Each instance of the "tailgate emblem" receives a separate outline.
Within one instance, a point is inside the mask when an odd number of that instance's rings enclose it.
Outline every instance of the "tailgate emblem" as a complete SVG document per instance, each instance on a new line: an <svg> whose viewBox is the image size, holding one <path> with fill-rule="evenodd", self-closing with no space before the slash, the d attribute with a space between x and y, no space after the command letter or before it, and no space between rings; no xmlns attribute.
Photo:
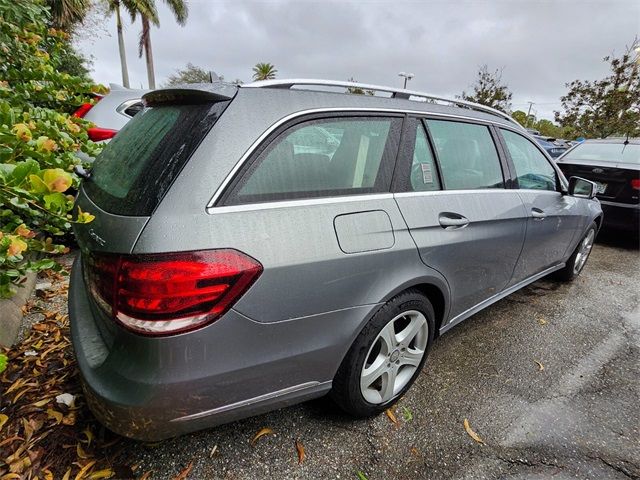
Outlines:
<svg viewBox="0 0 640 480"><path fill-rule="evenodd" d="M96 233L95 232L93 229L89 229L89 234L100 246L104 246L106 243L106 241Z"/></svg>
<svg viewBox="0 0 640 480"><path fill-rule="evenodd" d="M604 170L601 168L593 168L592 171L594 173L603 173Z"/></svg>

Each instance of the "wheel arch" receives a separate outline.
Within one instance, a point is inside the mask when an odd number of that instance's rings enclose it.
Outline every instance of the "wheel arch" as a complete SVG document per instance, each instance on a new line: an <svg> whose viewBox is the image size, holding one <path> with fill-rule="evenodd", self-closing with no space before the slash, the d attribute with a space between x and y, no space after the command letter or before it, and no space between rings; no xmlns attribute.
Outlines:
<svg viewBox="0 0 640 480"><path fill-rule="evenodd" d="M435 278L418 278L404 284L395 289L386 296L383 300L384 304L392 298L408 290L413 289L418 290L428 298L434 308L435 318L434 320L435 326L434 338L438 338L440 329L445 321L449 308L449 292L448 287L445 282Z"/></svg>
<svg viewBox="0 0 640 480"><path fill-rule="evenodd" d="M601 212L594 220L596 223L598 228L598 232L599 232L602 226L604 216Z"/></svg>

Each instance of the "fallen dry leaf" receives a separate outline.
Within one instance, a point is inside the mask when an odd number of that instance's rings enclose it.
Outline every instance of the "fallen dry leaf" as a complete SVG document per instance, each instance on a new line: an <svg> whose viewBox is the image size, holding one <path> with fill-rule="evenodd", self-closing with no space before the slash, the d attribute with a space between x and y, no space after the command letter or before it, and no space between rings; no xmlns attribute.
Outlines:
<svg viewBox="0 0 640 480"><path fill-rule="evenodd" d="M269 428L262 428L262 429L258 431L251 441L252 446L253 445L262 437L266 435L274 434L273 430Z"/></svg>
<svg viewBox="0 0 640 480"><path fill-rule="evenodd" d="M395 414L391 408L388 408L385 412L387 416L394 425L398 426L398 421L395 415Z"/></svg>
<svg viewBox="0 0 640 480"><path fill-rule="evenodd" d="M484 445L485 443L479 436L470 426L468 419L465 418L463 423L464 427L464 428L469 436L475 441L480 444Z"/></svg>
<svg viewBox="0 0 640 480"><path fill-rule="evenodd" d="M173 480L186 480L187 477L193 468L193 462L190 462L177 476L173 477Z"/></svg>
<svg viewBox="0 0 640 480"><path fill-rule="evenodd" d="M109 469L104 469L91 473L88 477L88 479L95 480L111 478L115 473L113 470Z"/></svg>
<svg viewBox="0 0 640 480"><path fill-rule="evenodd" d="M216 444L212 449L209 456L210 456L211 459L215 454L217 451L218 447Z"/></svg>
<svg viewBox="0 0 640 480"><path fill-rule="evenodd" d="M45 399L33 403L32 406L40 408L50 402L51 399Z"/></svg>
<svg viewBox="0 0 640 480"><path fill-rule="evenodd" d="M83 459L87 459L91 457L82 449L82 448L79 442L76 446L76 453L78 458Z"/></svg>
<svg viewBox="0 0 640 480"><path fill-rule="evenodd" d="M0 430L2 430L2 428L7 421L9 417L8 416L4 414L0 414Z"/></svg>
<svg viewBox="0 0 640 480"><path fill-rule="evenodd" d="M52 409L47 409L46 414L47 412L48 417L51 418L55 419L57 424L59 424L62 422L63 418L64 417L62 413Z"/></svg>
<svg viewBox="0 0 640 480"><path fill-rule="evenodd" d="M538 367L539 371L543 371L545 369L544 365L540 362L536 360L533 361L538 365Z"/></svg>
<svg viewBox="0 0 640 480"><path fill-rule="evenodd" d="M81 480L85 475L93 466L96 462L97 461L93 460L84 465L78 473L75 478L75 480Z"/></svg>
<svg viewBox="0 0 640 480"><path fill-rule="evenodd" d="M305 449L304 446L300 440L296 439L295 444L296 449L298 457L298 465L302 464L306 457Z"/></svg>
<svg viewBox="0 0 640 480"><path fill-rule="evenodd" d="M541 325L546 325L548 323L547 320L541 317L539 318L538 319L538 323Z"/></svg>

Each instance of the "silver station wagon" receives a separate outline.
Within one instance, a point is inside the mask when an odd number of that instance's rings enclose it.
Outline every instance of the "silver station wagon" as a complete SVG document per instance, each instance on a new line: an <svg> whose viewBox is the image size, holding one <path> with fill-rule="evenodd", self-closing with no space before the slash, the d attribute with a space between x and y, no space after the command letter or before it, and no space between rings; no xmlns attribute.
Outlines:
<svg viewBox="0 0 640 480"><path fill-rule="evenodd" d="M386 87L317 80L273 80L238 87L220 83L154 91L143 96L144 107L106 147L82 182L76 205L96 216L92 223L75 226L81 252L73 268L69 302L73 343L90 409L111 430L136 439L157 440L227 422L328 394L347 412L359 417L380 413L401 397L420 373L434 339L473 314L522 287L551 273L564 281L574 279L584 267L603 217L592 182L575 177L568 180L535 141L506 114L472 103ZM350 87L373 91L376 95L347 94Z"/></svg>

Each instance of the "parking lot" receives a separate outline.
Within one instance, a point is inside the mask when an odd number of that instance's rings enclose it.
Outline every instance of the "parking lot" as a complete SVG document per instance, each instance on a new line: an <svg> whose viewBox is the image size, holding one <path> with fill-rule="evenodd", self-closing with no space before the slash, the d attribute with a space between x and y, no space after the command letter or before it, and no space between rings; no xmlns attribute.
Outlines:
<svg viewBox="0 0 640 480"><path fill-rule="evenodd" d="M140 465L141 471L153 471L152 478L170 478L191 465L189 478L459 478L471 479L492 478L640 478L640 312L639 305L640 257L633 241L621 240L623 234L604 234L599 241L583 274L573 284L559 284L543 279L469 319L437 341L421 377L394 409L396 424L386 414L374 419L355 421L339 413L328 400L323 399L153 445L126 442L126 462ZM464 419L486 444L475 442L463 427ZM274 433L262 437L252 445L250 441L261 428L271 428ZM295 440L303 444L305 459L299 464Z"/></svg>

